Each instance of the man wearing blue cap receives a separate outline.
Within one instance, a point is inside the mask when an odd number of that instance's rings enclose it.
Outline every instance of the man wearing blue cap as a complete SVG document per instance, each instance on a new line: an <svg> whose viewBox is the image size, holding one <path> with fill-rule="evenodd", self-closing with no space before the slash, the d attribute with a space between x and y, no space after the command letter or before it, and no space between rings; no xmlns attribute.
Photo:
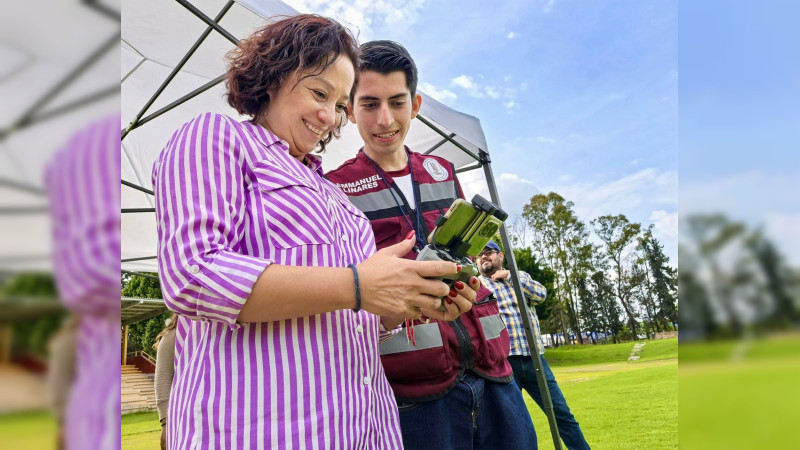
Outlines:
<svg viewBox="0 0 800 450"><path fill-rule="evenodd" d="M512 367L515 380L519 387L526 390L539 406L543 408L542 398L538 385L524 329L519 306L514 291L509 270L503 269L504 254L497 243L490 241L479 255L478 260L482 284L493 292L498 301L500 313L508 330L510 341L510 350L508 360ZM572 414L549 366L543 356L544 348L537 316L534 309L530 308L531 321L535 326L541 357L542 366L549 389L560 436L568 449L590 449L583 435L581 428ZM524 295L535 304L543 302L547 295L546 288L524 271L518 271Z"/></svg>

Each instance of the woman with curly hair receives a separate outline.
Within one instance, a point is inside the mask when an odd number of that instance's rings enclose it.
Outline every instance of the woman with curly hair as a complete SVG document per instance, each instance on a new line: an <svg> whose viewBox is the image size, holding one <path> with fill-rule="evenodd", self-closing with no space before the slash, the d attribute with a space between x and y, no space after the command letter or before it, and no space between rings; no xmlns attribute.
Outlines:
<svg viewBox="0 0 800 450"><path fill-rule="evenodd" d="M251 120L240 122L222 115L204 114L183 125L168 142L153 170L158 228L160 280L167 306L178 315L175 349L175 376L167 421L169 448L402 448L396 405L381 365L378 346L381 315L415 317L438 307L449 290L446 284L428 278L457 273L455 263L419 262L401 259L415 244L413 237L377 253L369 221L337 187L322 177L320 151L337 135L345 119L346 103L354 81L358 44L349 31L335 21L313 15L297 15L269 24L242 42L229 57L228 103ZM474 298L474 290L462 294Z"/></svg>

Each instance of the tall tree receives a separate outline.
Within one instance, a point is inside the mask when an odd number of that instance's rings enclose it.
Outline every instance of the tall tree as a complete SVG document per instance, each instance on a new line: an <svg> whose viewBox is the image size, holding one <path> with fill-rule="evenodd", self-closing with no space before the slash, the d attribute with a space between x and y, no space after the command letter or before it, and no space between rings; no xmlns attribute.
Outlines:
<svg viewBox="0 0 800 450"><path fill-rule="evenodd" d="M577 283L580 300L581 316L583 317L584 329L588 331L593 344L596 344L595 336L599 333L604 333L606 330L602 315L602 310L594 292L592 292L589 281L586 277L582 277Z"/></svg>
<svg viewBox="0 0 800 450"><path fill-rule="evenodd" d="M651 225L639 239L639 247L643 255L644 263L648 269L649 275L647 281L656 310L656 319L663 324L670 323L673 328L677 328L677 311L676 307L677 295L677 288L675 274L675 269L669 266L669 258L664 254L662 245L653 234Z"/></svg>
<svg viewBox="0 0 800 450"><path fill-rule="evenodd" d="M158 333L164 328L166 319L170 317L171 312L166 311L165 312L144 320L130 324L129 329L129 350L134 351L141 350L153 354L153 350L152 346ZM122 280L122 297L145 298L153 298L158 299L163 298L158 280L150 278L125 274Z"/></svg>
<svg viewBox="0 0 800 450"><path fill-rule="evenodd" d="M680 244L679 251L678 280L681 287L679 301L681 305L678 312L680 324L679 341L688 341L701 338L711 338L715 329L714 314L707 283L703 283L698 277L700 261L698 256Z"/></svg>
<svg viewBox="0 0 800 450"><path fill-rule="evenodd" d="M775 325L785 326L800 318L800 313L791 294L792 287L791 273L784 260L771 241L766 238L761 231L757 230L747 239L746 244L758 265L765 281L765 290L764 294L770 296L773 308L769 318Z"/></svg>
<svg viewBox="0 0 800 450"><path fill-rule="evenodd" d="M519 270L526 272L535 280L541 283L547 290L548 300L537 305L533 305L529 300L528 307L534 308L538 318L539 318L541 331L546 334L552 334L560 330L557 320L559 312L557 308L557 303L553 300L558 297L555 285L557 274L552 269L541 263L540 259L534 254L531 248L527 247L523 248L515 248L514 251L515 260ZM552 326L555 320L556 326ZM556 342L554 336L552 342Z"/></svg>
<svg viewBox="0 0 800 450"><path fill-rule="evenodd" d="M633 289L630 283L630 272L626 266L631 250L631 244L635 242L635 238L639 235L641 227L639 223L631 223L624 214L614 216L608 215L599 217L591 222L597 235L604 244L605 253L616 276L615 282L617 299L628 317L628 324L636 340L638 327L637 315L635 306L632 302Z"/></svg>
<svg viewBox="0 0 800 450"><path fill-rule="evenodd" d="M541 194L535 195L523 209L522 217L527 221L534 234L533 238L534 248L557 273L556 286L558 293L559 313L563 334L567 336L565 312L570 322L571 327L582 343L580 324L578 299L575 283L578 278L575 272L577 263L588 239L589 234L584 223L579 220L573 209L574 204L553 191L545 195Z"/></svg>
<svg viewBox="0 0 800 450"><path fill-rule="evenodd" d="M613 287L606 277L605 271L599 270L592 274L591 278L592 290L597 303L597 307L600 312L600 319L604 333L611 333L614 344L618 342L618 337L623 328L622 322L620 320L622 312L615 298Z"/></svg>
<svg viewBox="0 0 800 450"><path fill-rule="evenodd" d="M730 221L726 216L720 214L712 215L694 215L687 218L682 229L689 239L692 246L686 250L696 252L703 264L707 268L710 275L708 294L723 311L734 335L741 336L744 330L742 319L734 304L736 299L732 291L733 287L721 264L722 260L721 255L724 250L730 248L743 241L746 229L743 224Z"/></svg>

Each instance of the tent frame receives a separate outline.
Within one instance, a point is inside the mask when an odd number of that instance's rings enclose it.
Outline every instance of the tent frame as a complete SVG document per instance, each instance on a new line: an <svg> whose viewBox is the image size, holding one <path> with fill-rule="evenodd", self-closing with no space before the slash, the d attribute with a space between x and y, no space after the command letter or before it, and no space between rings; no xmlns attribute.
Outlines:
<svg viewBox="0 0 800 450"><path fill-rule="evenodd" d="M146 117L142 117L210 33L213 29L235 44L239 41L230 33L218 24L228 10L233 6L234 0L229 0L213 20L185 0L175 0L209 26L201 35L126 129L122 130L121 140L125 139L129 132L177 106L209 89L225 79L225 75L221 75L159 110ZM511 245L505 225L499 228L504 249L509 249L504 255L511 273L514 291L522 318L529 349L536 349L530 355L535 369L538 386L542 396L543 408L548 420L555 448L557 450L562 448L552 404L552 399L542 366L537 333L531 322L529 309L519 282L518 270ZM459 173L483 167L491 199L497 206L501 205L491 167L491 160L486 149L479 149L478 156L454 139L455 133L447 134L426 118L419 114L415 117L443 138L423 154L429 154L444 143L449 142L474 159L478 163L455 171ZM122 184L152 195L152 191L122 179ZM121 210L124 213L153 212L154 208L133 208ZM129 271L124 271L132 275L152 277L152 276ZM156 257L143 257L124 260L129 261L141 259L151 259Z"/></svg>

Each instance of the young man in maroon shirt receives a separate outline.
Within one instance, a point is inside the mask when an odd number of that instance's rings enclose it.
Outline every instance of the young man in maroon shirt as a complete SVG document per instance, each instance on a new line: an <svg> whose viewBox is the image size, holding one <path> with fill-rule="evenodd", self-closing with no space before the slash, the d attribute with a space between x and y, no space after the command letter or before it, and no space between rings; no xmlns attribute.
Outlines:
<svg viewBox="0 0 800 450"><path fill-rule="evenodd" d="M422 311L427 318L407 323L380 344L382 363L398 403L404 446L409 449L422 448L538 448L535 431L508 361L509 338L494 296L473 277L467 285L457 282L449 298L445 298L447 313ZM369 218L379 249L400 241L413 231L417 239L417 249L421 249L438 216L446 211L454 200L463 196L452 164L442 158L413 152L404 145L404 139L421 106L422 98L416 93L417 70L412 58L401 45L390 41L374 41L362 45L357 67L358 75L348 103L348 118L357 125L365 145L355 157L327 174ZM463 289L477 290L474 305L464 305ZM402 318L382 323L403 323ZM417 253L411 252L405 257L414 259Z"/></svg>

